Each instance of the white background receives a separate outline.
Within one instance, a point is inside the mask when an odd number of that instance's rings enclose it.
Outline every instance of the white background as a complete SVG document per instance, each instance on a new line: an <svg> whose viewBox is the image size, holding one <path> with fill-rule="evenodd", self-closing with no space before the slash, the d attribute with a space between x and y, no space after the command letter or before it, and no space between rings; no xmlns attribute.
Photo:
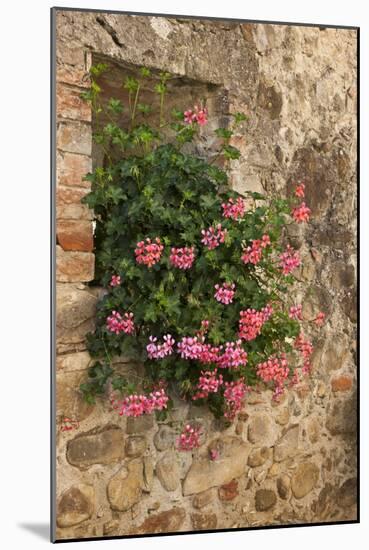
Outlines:
<svg viewBox="0 0 369 550"><path fill-rule="evenodd" d="M50 186L49 173L49 8L54 4L47 0L6 1L1 7L0 50L0 135L2 139L0 171L1 307L1 383L0 387L1 425L0 543L3 548L32 550L48 545L49 491L49 211ZM235 548L293 548L304 549L332 547L336 550L367 547L369 536L368 423L368 339L365 332L367 326L368 292L365 283L368 277L365 247L369 231L365 209L368 202L368 45L369 20L366 1L312 0L305 2L293 0L259 0L252 2L229 0L223 3L212 0L145 0L123 1L65 0L68 7L100 8L121 10L299 22L361 26L362 135L361 196L363 219L361 234L362 297L361 424L362 467L361 471L362 523L357 525L297 528L142 539L87 542L77 544L97 548L158 549L195 547L210 545L216 550L230 544Z"/></svg>

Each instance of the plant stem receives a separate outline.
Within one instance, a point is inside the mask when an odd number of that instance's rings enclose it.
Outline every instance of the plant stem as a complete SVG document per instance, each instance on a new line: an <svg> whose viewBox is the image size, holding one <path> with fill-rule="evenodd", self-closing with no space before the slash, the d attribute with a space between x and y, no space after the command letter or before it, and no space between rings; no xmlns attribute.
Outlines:
<svg viewBox="0 0 369 550"><path fill-rule="evenodd" d="M140 84L138 84L136 92L135 97L132 114L131 119L131 127L133 126L134 120L135 119L137 106L139 94L140 88Z"/></svg>

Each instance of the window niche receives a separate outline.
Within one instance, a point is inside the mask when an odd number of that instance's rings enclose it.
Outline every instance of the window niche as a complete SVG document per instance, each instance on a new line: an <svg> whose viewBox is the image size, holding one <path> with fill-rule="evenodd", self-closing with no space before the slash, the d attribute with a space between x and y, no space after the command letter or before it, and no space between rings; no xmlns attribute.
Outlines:
<svg viewBox="0 0 369 550"><path fill-rule="evenodd" d="M200 129L199 134L194 144L185 146L210 159L215 156L219 145L219 139L214 133L215 128L228 126L230 118L228 112L228 95L226 90L220 86L212 83L195 80L182 76L171 74L167 82L167 91L165 96L163 132L167 133L169 140L173 134L168 124L174 120L170 115L173 108L184 111L196 105L205 105L210 113L209 122L206 126ZM127 77L132 77L141 81L139 103L153 105L152 113L146 114L138 113L136 120L140 123L146 123L157 127L159 123L160 97L154 90L156 84L160 82L160 74L162 70L150 67L150 77L142 78L139 66L121 62L100 56L93 56L92 64L103 63L109 65L109 70L103 73L96 81L102 89L99 98L104 107L111 98L120 100L123 106L123 112L113 120L124 129L128 129L130 125L129 92L124 87L124 83ZM93 167L104 165L106 159L104 159L105 154L101 146L93 142L92 147L92 153ZM105 115L93 113L92 122L92 132L96 131L99 125L107 124L110 120ZM113 149L111 153L113 157L119 155L119 150Z"/></svg>

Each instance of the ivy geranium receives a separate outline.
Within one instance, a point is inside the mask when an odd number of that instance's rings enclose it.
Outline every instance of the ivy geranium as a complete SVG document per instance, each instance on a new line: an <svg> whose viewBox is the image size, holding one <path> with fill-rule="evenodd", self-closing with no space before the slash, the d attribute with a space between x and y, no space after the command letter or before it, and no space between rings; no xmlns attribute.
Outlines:
<svg viewBox="0 0 369 550"><path fill-rule="evenodd" d="M290 286L294 283L293 271L300 265L300 255L284 240L286 223L307 223L311 213L304 201L305 189L303 182L298 184L292 197L270 197L254 192L236 193L228 184L228 171L232 160L241 154L231 143L235 130L240 131L248 117L241 113L230 113L227 127L215 130L219 145L218 153L211 161L195 153L191 146L208 122L209 114L205 104L166 113L164 100L170 75L162 73L154 86L159 106L158 120L154 124L155 107L140 102L141 81L154 79L147 68L142 68L140 79L127 78L123 85L129 94L126 106L116 97L104 102L101 98L100 75L109 68L101 63L91 69L91 89L82 96L92 104L97 122L93 140L105 151L105 162L85 177L91 182L91 191L84 200L95 213L96 281L107 289L98 306L95 331L88 336L88 348L96 363L90 368L89 379L80 386L86 400L93 403L97 395L109 393L113 409L128 417L155 412L162 417L171 405L170 393L175 387L180 396L196 404L207 404L214 414L232 420L242 407L250 388L256 385L271 388L275 399L311 369L312 343L303 335L301 305L293 303ZM144 364L145 378L134 383L115 372L112 358L123 355ZM179 441L181 449L198 445L198 431L187 424ZM123 111L128 109L130 121L128 129L121 124ZM321 312L317 318L317 325L325 320Z"/></svg>

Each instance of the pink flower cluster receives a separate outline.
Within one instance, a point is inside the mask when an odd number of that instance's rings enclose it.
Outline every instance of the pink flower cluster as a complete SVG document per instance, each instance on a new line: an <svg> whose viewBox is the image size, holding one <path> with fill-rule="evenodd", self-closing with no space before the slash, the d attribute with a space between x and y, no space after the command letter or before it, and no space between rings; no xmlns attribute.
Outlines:
<svg viewBox="0 0 369 550"><path fill-rule="evenodd" d="M305 196L305 184L303 183L301 183L296 187L295 192L295 196L299 198L304 198Z"/></svg>
<svg viewBox="0 0 369 550"><path fill-rule="evenodd" d="M280 262L279 267L281 268L284 275L287 275L300 265L301 261L298 251L293 249L289 244L286 249L279 257Z"/></svg>
<svg viewBox="0 0 369 550"><path fill-rule="evenodd" d="M244 398L246 394L250 389L248 386L246 386L243 379L239 379L241 380L230 382L225 382L225 386L224 397L226 401L226 410L224 416L230 420L234 419L235 416L238 411L241 410Z"/></svg>
<svg viewBox="0 0 369 550"><path fill-rule="evenodd" d="M208 112L206 107L200 107L200 108L196 105L195 105L193 110L189 109L184 112L184 122L188 124L197 123L201 126L205 125L208 121L207 116Z"/></svg>
<svg viewBox="0 0 369 550"><path fill-rule="evenodd" d="M223 383L223 378L221 374L218 377L217 372L217 368L213 371L201 371L201 375L199 379L198 383L196 387L199 391L191 399L195 400L208 397L209 393L214 393L218 392L219 388Z"/></svg>
<svg viewBox="0 0 369 550"><path fill-rule="evenodd" d="M253 240L251 245L245 248L241 257L242 261L246 264L251 263L255 265L259 263L262 257L262 253L264 248L265 248L271 244L269 235L263 235L261 239Z"/></svg>
<svg viewBox="0 0 369 550"><path fill-rule="evenodd" d="M198 360L203 364L208 364L217 363L218 360L218 356L220 349L219 347L214 347L209 344L207 344L203 343L201 351L198 357Z"/></svg>
<svg viewBox="0 0 369 550"><path fill-rule="evenodd" d="M178 351L183 359L188 359L197 360L203 364L215 364L220 368L237 368L247 363L247 353L241 346L241 340L234 342L227 342L224 346L214 347L199 340L198 337L183 337L181 341L177 345Z"/></svg>
<svg viewBox="0 0 369 550"><path fill-rule="evenodd" d="M198 340L196 336L194 337L183 337L181 341L177 345L178 351L183 359L198 359L202 353L204 344Z"/></svg>
<svg viewBox="0 0 369 550"><path fill-rule="evenodd" d="M289 317L292 319L298 320L302 320L302 305L294 305L289 308Z"/></svg>
<svg viewBox="0 0 369 550"><path fill-rule="evenodd" d="M268 305L258 312L257 310L248 308L247 310L240 312L239 329L239 337L247 341L250 341L256 338L261 332L261 330L265 322L268 321L273 312L272 307Z"/></svg>
<svg viewBox="0 0 369 550"><path fill-rule="evenodd" d="M241 346L241 340L234 342L227 342L224 347L220 345L219 351L222 352L218 357L216 362L219 368L225 368L236 369L240 366L243 366L247 364L247 353Z"/></svg>
<svg viewBox="0 0 369 550"><path fill-rule="evenodd" d="M292 213L293 218L294 218L297 223L301 223L309 221L311 212L310 208L306 206L305 202L302 202L300 206L293 208Z"/></svg>
<svg viewBox="0 0 369 550"><path fill-rule="evenodd" d="M310 373L312 367L311 362L311 356L314 349L312 343L306 339L302 331L296 339L295 338L294 347L301 353L303 361L302 372L306 375Z"/></svg>
<svg viewBox="0 0 369 550"><path fill-rule="evenodd" d="M149 339L150 343L146 347L149 359L161 359L173 353L173 349L175 341L171 335L168 334L163 337L163 343L157 343L157 338L152 336L151 335Z"/></svg>
<svg viewBox="0 0 369 550"><path fill-rule="evenodd" d="M189 451L200 446L201 427L194 427L189 424L187 424L183 430L176 443L178 451Z"/></svg>
<svg viewBox="0 0 369 550"><path fill-rule="evenodd" d="M215 292L214 296L217 301L225 305L232 303L235 293L235 284L233 283L223 283L221 286L218 284L215 285L216 292Z"/></svg>
<svg viewBox="0 0 369 550"><path fill-rule="evenodd" d="M245 210L245 202L240 196L235 202L233 198L229 198L227 202L222 204L223 214L224 218L231 218L235 220L243 217Z"/></svg>
<svg viewBox="0 0 369 550"><path fill-rule="evenodd" d="M191 268L194 261L195 257L194 247L185 247L181 248L171 248L170 261L172 265L180 269L186 270Z"/></svg>
<svg viewBox="0 0 369 550"><path fill-rule="evenodd" d="M276 357L271 357L266 361L257 365L257 374L265 383L270 382L274 382L274 389L273 398L276 400L283 392L285 383L289 376L290 370L288 366L285 354L282 354L280 358Z"/></svg>
<svg viewBox="0 0 369 550"><path fill-rule="evenodd" d="M110 286L113 287L119 286L121 283L121 277L118 275L112 275L110 283Z"/></svg>
<svg viewBox="0 0 369 550"><path fill-rule="evenodd" d="M146 414L150 414L155 410L162 410L167 408L167 403L169 399L163 387L152 392L148 395L140 394L133 394L126 397L122 401L116 400L114 396L111 397L111 403L114 409L119 409L119 414L122 416L132 416L137 417Z"/></svg>
<svg viewBox="0 0 369 550"><path fill-rule="evenodd" d="M164 247L161 243L161 239L157 237L153 243L149 237L145 241L141 241L137 243L135 251L136 259L137 263L144 264L150 267L159 262L163 251Z"/></svg>
<svg viewBox="0 0 369 550"><path fill-rule="evenodd" d="M202 230L201 233L203 237L201 241L209 250L211 250L217 247L222 243L224 243L227 233L227 229L223 230L221 224L218 224L215 229L211 227L206 230Z"/></svg>
<svg viewBox="0 0 369 550"><path fill-rule="evenodd" d="M112 332L118 335L122 332L128 334L132 334L135 329L134 322L133 313L125 313L123 318L120 313L116 311L112 311L112 314L108 317L106 321L107 329Z"/></svg>

